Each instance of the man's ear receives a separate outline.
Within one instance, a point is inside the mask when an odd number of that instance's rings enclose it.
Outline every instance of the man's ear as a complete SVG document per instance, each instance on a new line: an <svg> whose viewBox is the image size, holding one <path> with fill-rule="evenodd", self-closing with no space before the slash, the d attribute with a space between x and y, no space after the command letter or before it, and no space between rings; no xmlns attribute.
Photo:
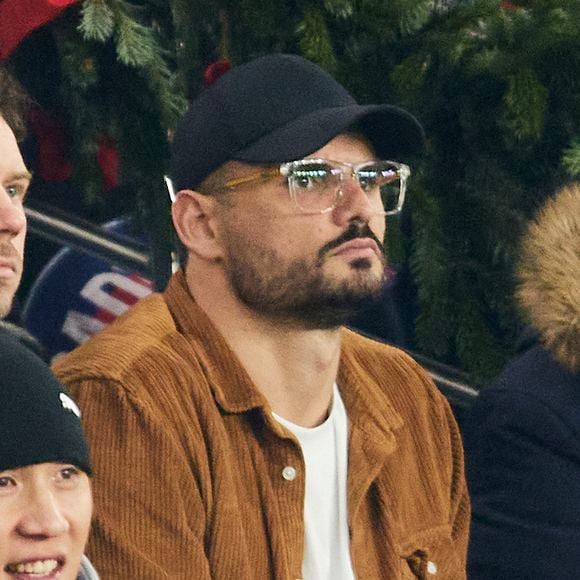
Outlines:
<svg viewBox="0 0 580 580"><path fill-rule="evenodd" d="M216 237L215 224L213 217L216 202L214 198L191 190L183 190L178 192L175 200L172 205L172 215L174 226L181 242L187 249L188 253L198 255L200 258L213 261L221 257L221 249Z"/></svg>

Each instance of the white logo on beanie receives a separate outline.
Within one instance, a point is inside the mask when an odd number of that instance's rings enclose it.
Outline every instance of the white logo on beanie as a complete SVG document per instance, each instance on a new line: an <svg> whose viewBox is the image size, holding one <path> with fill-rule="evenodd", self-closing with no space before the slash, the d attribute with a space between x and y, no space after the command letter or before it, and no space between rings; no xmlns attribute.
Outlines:
<svg viewBox="0 0 580 580"><path fill-rule="evenodd" d="M79 408L75 402L65 393L60 393L59 396L63 408L68 410L72 412L79 418L81 417L81 413Z"/></svg>

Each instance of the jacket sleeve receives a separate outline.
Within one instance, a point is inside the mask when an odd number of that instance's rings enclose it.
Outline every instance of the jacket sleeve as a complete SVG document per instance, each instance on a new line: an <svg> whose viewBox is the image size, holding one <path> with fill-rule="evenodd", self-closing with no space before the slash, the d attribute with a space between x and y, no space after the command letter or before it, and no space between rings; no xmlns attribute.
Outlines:
<svg viewBox="0 0 580 580"><path fill-rule="evenodd" d="M113 382L85 380L67 385L82 410L82 418L90 444L94 475L93 486L95 506L93 524L87 553L103 578L154 580L183 578L210 579L209 567L204 548L205 510L195 476L176 440L152 418L153 413L132 401L125 390Z"/></svg>
<svg viewBox="0 0 580 580"><path fill-rule="evenodd" d="M567 425L553 408L526 392L494 389L483 392L473 410L465 430L468 476L473 507L473 517L468 569L473 580L498 580L524 578L531 580L544 580L554 578L560 580L577 579L580 568L580 458L578 454L577 433Z"/></svg>

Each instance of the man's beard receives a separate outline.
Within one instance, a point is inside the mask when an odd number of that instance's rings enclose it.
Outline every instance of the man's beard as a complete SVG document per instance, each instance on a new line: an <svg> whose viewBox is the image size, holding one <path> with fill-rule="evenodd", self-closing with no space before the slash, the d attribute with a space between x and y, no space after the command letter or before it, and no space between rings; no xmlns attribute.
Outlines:
<svg viewBox="0 0 580 580"><path fill-rule="evenodd" d="M350 276L343 280L334 280L324 272L323 268L328 252L351 240L359 238L369 238L375 241L382 252L383 246L369 227L353 224L345 233L320 249L317 260L313 263L305 259L297 259L287 264L274 250L261 246L257 241L246 239L230 240L228 260L225 267L232 287L240 301L257 313L306 329L330 329L348 323L360 308L381 297L385 281L383 272L385 260L382 253L380 273L373 270L373 262L365 257L350 261Z"/></svg>
<svg viewBox="0 0 580 580"><path fill-rule="evenodd" d="M0 243L0 258L6 258L16 266L16 276L8 279L4 279L0 277L0 319L4 318L11 311L14 296L19 284L22 271L22 259L12 244L8 242Z"/></svg>

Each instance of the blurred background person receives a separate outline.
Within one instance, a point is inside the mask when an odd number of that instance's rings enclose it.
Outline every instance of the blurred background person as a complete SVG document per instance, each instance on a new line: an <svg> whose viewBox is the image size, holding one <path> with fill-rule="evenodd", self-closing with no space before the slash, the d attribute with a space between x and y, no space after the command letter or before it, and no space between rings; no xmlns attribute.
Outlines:
<svg viewBox="0 0 580 580"><path fill-rule="evenodd" d="M475 580L552 580L575 580L580 577L580 183L562 189L546 203L530 225L524 238L518 272L519 284L516 297L529 326L536 343L511 362L492 386L482 391L465 426L466 463L473 508L473 517L469 556L468 578Z"/></svg>
<svg viewBox="0 0 580 580"><path fill-rule="evenodd" d="M90 527L92 511L92 498L89 477L91 470L87 445L83 432L78 408L44 362L4 330L0 334L0 580L50 579L71 580L99 580L95 570L83 554Z"/></svg>
<svg viewBox="0 0 580 580"><path fill-rule="evenodd" d="M11 311L14 297L22 276L24 245L26 233L26 219L23 204L31 179L31 175L24 162L17 141L24 135L24 111L26 104L26 98L19 86L4 67L0 66L0 318L6 317Z"/></svg>

